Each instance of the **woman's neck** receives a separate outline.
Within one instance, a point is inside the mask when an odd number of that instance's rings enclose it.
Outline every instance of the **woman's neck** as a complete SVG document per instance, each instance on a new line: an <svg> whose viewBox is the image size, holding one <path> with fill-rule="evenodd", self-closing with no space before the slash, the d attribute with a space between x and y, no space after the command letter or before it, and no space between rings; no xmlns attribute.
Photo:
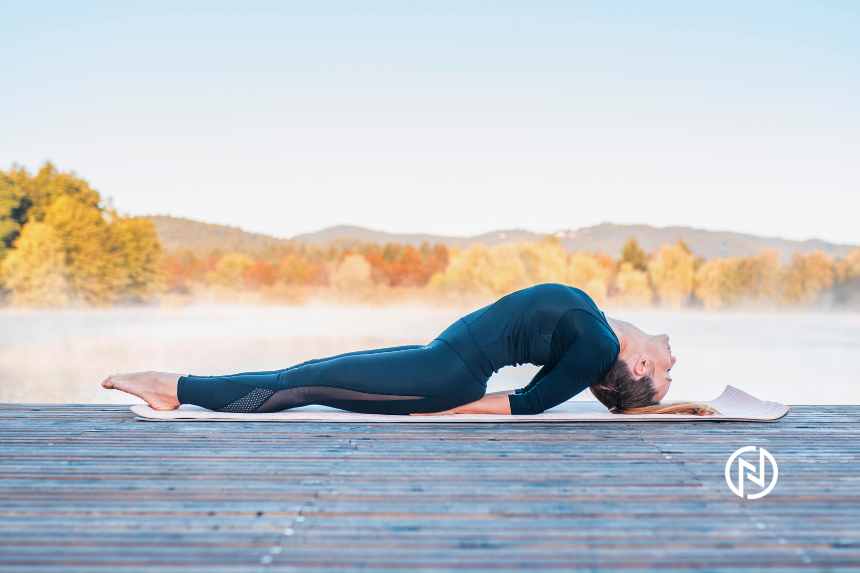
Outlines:
<svg viewBox="0 0 860 573"><path fill-rule="evenodd" d="M618 339L620 344L619 357L626 357L627 353L631 346L631 341L636 340L636 335L638 334L638 330L635 326L628 322L606 316L607 321Z"/></svg>

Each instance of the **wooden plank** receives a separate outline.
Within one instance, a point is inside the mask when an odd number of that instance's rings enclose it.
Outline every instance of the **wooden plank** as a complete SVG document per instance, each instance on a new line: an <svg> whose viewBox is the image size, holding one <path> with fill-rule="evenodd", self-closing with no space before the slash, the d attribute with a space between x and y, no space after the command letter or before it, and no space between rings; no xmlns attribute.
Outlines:
<svg viewBox="0 0 860 573"><path fill-rule="evenodd" d="M221 571L278 570L331 571L456 570L461 571L566 570L647 571L655 568L760 571L858 570L860 557L860 406L794 406L788 416L773 424L654 423L644 424L465 424L185 423L154 424L136 421L126 406L79 404L0 404L0 571ZM724 462L736 447L762 445L775 455L780 467L780 482L770 495L754 502L731 495L723 479Z"/></svg>

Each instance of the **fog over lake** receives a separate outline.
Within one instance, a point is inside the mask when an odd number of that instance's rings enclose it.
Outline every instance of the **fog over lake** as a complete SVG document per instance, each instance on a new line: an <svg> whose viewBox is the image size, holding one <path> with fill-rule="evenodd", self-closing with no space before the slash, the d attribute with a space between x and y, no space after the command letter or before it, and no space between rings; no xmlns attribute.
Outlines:
<svg viewBox="0 0 860 573"><path fill-rule="evenodd" d="M469 309L408 306L376 308L309 305L300 307L209 306L46 311L0 310L0 402L140 403L136 397L100 387L99 382L110 373L143 370L160 370L204 375L283 368L307 359L368 348L426 343ZM666 400L711 399L730 383L761 398L792 404L860 404L860 313L693 312L637 311L607 308L608 315L633 322L650 333L668 332L678 361L672 372L674 381ZM490 380L489 391L524 386L539 367L524 365L502 369ZM588 390L573 399L593 399Z"/></svg>

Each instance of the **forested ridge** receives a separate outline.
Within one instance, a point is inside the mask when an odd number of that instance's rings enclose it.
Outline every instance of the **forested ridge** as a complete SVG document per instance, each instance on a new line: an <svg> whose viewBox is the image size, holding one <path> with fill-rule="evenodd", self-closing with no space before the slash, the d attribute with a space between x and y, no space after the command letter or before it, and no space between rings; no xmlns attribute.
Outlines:
<svg viewBox="0 0 860 573"><path fill-rule="evenodd" d="M47 307L177 303L206 300L299 304L314 299L387 304L398 300L451 301L485 300L538 282L561 282L581 287L602 304L635 306L698 307L713 309L754 306L856 305L860 299L860 249L839 246L839 257L817 248L787 256L773 247L746 256L700 257L682 239L645 250L635 238L628 237L616 257L601 251L570 250L569 236L523 232L512 238L488 233L483 239L432 242L416 234L401 242L375 242L349 237L349 228L337 227L338 239L329 241L280 239L221 225L211 225L168 217L124 216L76 173L60 171L49 161L33 173L17 165L0 173L0 299L5 306Z"/></svg>

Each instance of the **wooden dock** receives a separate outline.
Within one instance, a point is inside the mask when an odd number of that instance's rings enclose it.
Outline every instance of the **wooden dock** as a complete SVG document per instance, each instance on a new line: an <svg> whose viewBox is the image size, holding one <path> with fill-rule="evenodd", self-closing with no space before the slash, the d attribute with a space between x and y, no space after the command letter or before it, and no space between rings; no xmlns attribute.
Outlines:
<svg viewBox="0 0 860 573"><path fill-rule="evenodd" d="M574 569L633 571L702 569L712 571L860 571L860 406L797 406L778 423L664 423L382 424L147 422L136 420L126 406L0 404L0 571L156 571L160 572L295 571L566 571ZM724 464L733 451L746 444L766 447L779 462L779 482L769 496L753 501L733 495L724 480Z"/></svg>

